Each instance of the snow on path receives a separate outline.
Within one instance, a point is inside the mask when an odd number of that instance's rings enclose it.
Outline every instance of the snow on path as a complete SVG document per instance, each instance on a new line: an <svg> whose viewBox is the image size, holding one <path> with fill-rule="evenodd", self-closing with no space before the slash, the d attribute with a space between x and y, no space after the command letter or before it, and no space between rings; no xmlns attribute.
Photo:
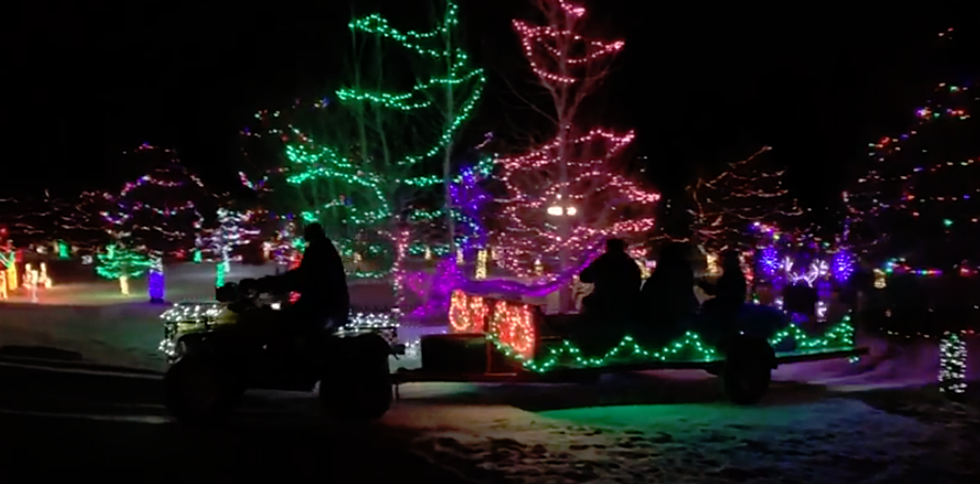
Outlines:
<svg viewBox="0 0 980 484"><path fill-rule="evenodd" d="M737 407L724 402L716 380L699 371L664 371L606 378L597 385L488 385L438 384L406 385L402 391L403 401L384 421L423 434L414 442L418 451L432 460L479 480L495 482L794 483L935 483L980 482L980 464L975 455L980 444L980 393L972 386L971 406L951 403L940 397L935 387L909 388L935 383L939 365L935 347L925 342L898 348L870 339L872 355L855 366L842 360L785 366L773 373L777 382L760 407ZM969 375L977 375L977 360L971 360ZM786 381L806 381L811 384L793 384Z"/></svg>
<svg viewBox="0 0 980 484"><path fill-rule="evenodd" d="M728 482L833 484L875 482L967 482L965 475L950 474L950 469L966 469L976 459L970 443L951 441L944 429L880 411L854 399L832 398L809 403L744 408L723 404L652 405L584 408L533 413L506 406L450 406L402 405L385 421L425 433L415 443L417 450L435 462L454 469L474 479L497 482L568 482L719 483Z"/></svg>

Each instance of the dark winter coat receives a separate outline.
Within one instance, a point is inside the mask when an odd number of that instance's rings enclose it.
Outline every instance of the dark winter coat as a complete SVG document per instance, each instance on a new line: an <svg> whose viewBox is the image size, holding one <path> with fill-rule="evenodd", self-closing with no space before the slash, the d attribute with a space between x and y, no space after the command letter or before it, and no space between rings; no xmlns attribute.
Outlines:
<svg viewBox="0 0 980 484"><path fill-rule="evenodd" d="M627 305L631 307L635 302L639 293L642 280L642 276L639 266L629 255L623 252L607 252L591 263L580 275L581 282L594 284L594 291L588 298L595 304L599 304L603 306Z"/></svg>
<svg viewBox="0 0 980 484"><path fill-rule="evenodd" d="M350 302L349 293L343 264L338 252L329 239L311 240L305 251L300 267L284 274L284 280L287 290L300 293L300 300L294 305L298 309L318 317L340 318L346 321L349 312Z"/></svg>
<svg viewBox="0 0 980 484"><path fill-rule="evenodd" d="M746 297L747 285L746 279L740 269L736 268L727 268L722 275L714 285L708 284L701 284L702 289L709 295L715 296L717 304L736 307L744 303Z"/></svg>
<svg viewBox="0 0 980 484"><path fill-rule="evenodd" d="M648 280L643 285L640 297L640 309L645 319L649 319L655 323L668 322L676 322L695 313L699 305L698 301L694 293L694 274L689 264L683 260L661 260Z"/></svg>

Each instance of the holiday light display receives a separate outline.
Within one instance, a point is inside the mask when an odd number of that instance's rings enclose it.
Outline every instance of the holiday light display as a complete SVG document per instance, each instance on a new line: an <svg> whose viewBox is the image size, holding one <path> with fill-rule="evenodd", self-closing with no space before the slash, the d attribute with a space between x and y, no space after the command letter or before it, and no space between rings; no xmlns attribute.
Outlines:
<svg viewBox="0 0 980 484"><path fill-rule="evenodd" d="M679 340L657 350L643 348L632 336L628 336L600 357L586 357L573 342L565 340L560 344L546 348L547 354L542 358L535 357L539 352L536 327L542 314L531 305L467 294L463 291L454 291L449 314L450 330L455 333L485 333L502 352L521 361L525 369L539 373L548 371L560 365L583 368L604 366L623 358L631 360L682 361L720 361L720 353L705 343L697 333L689 331ZM817 350L848 349L854 347L854 328L850 323L850 315L845 315L840 322L827 330L821 337L810 337L799 326L792 324L772 336L768 342L774 347L778 347L789 341L793 341L792 350Z"/></svg>
<svg viewBox="0 0 980 484"><path fill-rule="evenodd" d="M449 313L450 329L456 333L476 333L485 332L517 354L525 358L533 358L536 342L536 331L534 321L534 309L531 305L502 300L495 300L478 296L469 296L461 290L453 291Z"/></svg>
<svg viewBox="0 0 980 484"><path fill-rule="evenodd" d="M40 284L40 279L39 272L31 267L31 263L25 266L25 277L24 286L28 289L32 302L38 302L38 288Z"/></svg>
<svg viewBox="0 0 980 484"><path fill-rule="evenodd" d="M113 207L100 213L109 224L107 230L113 241L131 246L142 245L151 249L170 253L193 246L196 234L189 232L187 228L198 226L202 217L194 202L194 198L211 198L203 189L203 182L180 164L173 150L160 148L144 143L132 151L123 154L152 158L157 165L164 164L152 172L124 185L123 189L116 195L104 194L105 198Z"/></svg>
<svg viewBox="0 0 980 484"><path fill-rule="evenodd" d="M145 256L137 252L117 244L111 244L106 247L104 252L98 254L99 265L95 269L99 276L109 279L118 279L121 292L125 295L129 295L129 279L142 275L151 265L150 260Z"/></svg>
<svg viewBox="0 0 980 484"><path fill-rule="evenodd" d="M487 249L479 249L477 256L477 266L475 272L475 278L479 280L486 279L487 277Z"/></svg>
<svg viewBox="0 0 980 484"><path fill-rule="evenodd" d="M225 280L230 273L231 268L232 252L234 247L248 243L248 237L258 235L259 231L245 228L244 224L249 223L251 213L238 213L222 207L217 210L218 227L212 233L210 239L210 247L216 258L216 280L215 287L221 287L225 285Z"/></svg>
<svg viewBox="0 0 980 484"><path fill-rule="evenodd" d="M456 221L461 227L459 234L460 245L457 260L461 252L465 260L465 253L474 250L480 251L487 245L488 233L483 222L484 213L487 206L492 200L491 194L480 185L487 177L492 164L485 161L474 166L462 169L460 174L449 186L449 193L451 204L456 213Z"/></svg>
<svg viewBox="0 0 980 484"><path fill-rule="evenodd" d="M10 246L5 253L4 249L0 249L0 269L4 269L7 289L11 291L16 290L19 286L17 267L16 265L17 259L17 252Z"/></svg>
<svg viewBox="0 0 980 484"><path fill-rule="evenodd" d="M537 3L549 25L535 26L520 20L513 20L513 26L520 37L526 59L539 82L553 96L555 131L553 139L523 155L505 157L495 160L501 168L499 178L507 188L508 196L499 203L500 227L492 241L501 265L519 276L535 278L535 263L541 260L541 272L553 281L556 274L564 274L569 267L575 266L606 238L639 235L653 228L652 212L659 195L642 189L622 175L613 173L608 164L634 140L634 132L615 133L596 128L582 129L578 113L582 101L595 91L608 69L610 61L624 47L624 42L587 39L582 36L586 10L565 0L546 0ZM568 277L559 287L561 310L568 310L572 304Z"/></svg>
<svg viewBox="0 0 980 484"><path fill-rule="evenodd" d="M308 208L301 215L305 221L322 221L329 235L339 240L341 254L348 257L355 252L380 256L391 253L398 233L391 225L411 222L425 227L444 219L442 232L450 232L449 247L456 243L452 236L458 215L454 210L432 209L440 204L437 188L445 192L444 205L451 206L448 184L453 178L449 161L461 129L481 97L485 80L483 70L470 66L469 56L455 44L454 34L458 26L458 6L450 0L434 31L425 32L396 30L380 14L356 19L348 25L353 33L376 37L363 43L355 35L355 52L378 46L384 51L370 56L359 54L353 63L352 85L336 91L336 101L325 99L310 106L298 105L289 113L263 111L256 116L264 122L267 132L284 142L287 161L286 181L300 190ZM369 58L372 63L390 54L392 47L420 59L414 63L418 83L405 92L383 92L385 76L360 75L362 70L381 68L381 62L376 66L362 66L362 59ZM364 236L370 238L368 250L354 248L353 243ZM330 128L314 134L306 127L333 123Z"/></svg>
<svg viewBox="0 0 980 484"><path fill-rule="evenodd" d="M50 243L51 238L71 240L73 245L82 245L90 248L98 246L105 240L104 222L98 212L105 207L106 199L103 193L86 191L67 199L54 198L46 189L41 197L29 197L0 199L0 219L11 224L10 229L0 226L0 247L6 237L14 238L26 245ZM60 258L65 258L69 256L70 247L66 243L60 242L52 247Z"/></svg>
<svg viewBox="0 0 980 484"><path fill-rule="evenodd" d="M695 205L689 212L693 218L691 225L691 236L670 236L664 233L657 234L655 238L665 238L678 242L693 241L705 254L718 254L728 249L748 250L754 246L754 237L744 231L745 227L754 223L773 224L801 215L802 211L783 186L785 170L767 170L758 166L761 155L772 150L771 146L764 146L745 160L728 164L727 169L710 179L700 179L686 190Z"/></svg>
<svg viewBox="0 0 980 484"><path fill-rule="evenodd" d="M964 394L967 388L966 377L967 359L968 355L966 342L960 335L953 332L946 332L941 340L939 349L940 355L940 371L939 375L940 391L944 393L954 394Z"/></svg>
<svg viewBox="0 0 980 484"><path fill-rule="evenodd" d="M454 256L455 268L447 262L450 258L448 254L442 256L437 263L434 271L423 270L419 271L395 270L395 276L400 286L414 295L414 299L420 304L413 308L402 308L410 318L426 319L433 316L444 315L450 303L450 294L467 280L461 269L466 264L466 254L475 250L477 259L474 278L479 281L487 278L487 232L482 222L483 208L492 198L480 185L486 175L479 163L476 167L463 168L459 177L450 184L451 203L457 215L456 219L460 229L457 233L458 245ZM431 260L432 249L427 245L422 249L424 254L430 254L426 260ZM413 254L412 247L408 247L407 254ZM395 267L401 267L400 261Z"/></svg>
<svg viewBox="0 0 980 484"><path fill-rule="evenodd" d="M930 99L914 111L914 121L908 130L895 136L886 136L870 144L866 171L843 195L847 210L847 239L876 260L905 254L915 266L941 265L949 267L954 260L976 256L980 240L980 143L975 134L980 131L980 121L972 115L980 103L980 84L958 84L946 82L936 86ZM953 37L950 29L944 37L944 42Z"/></svg>
<svg viewBox="0 0 980 484"><path fill-rule="evenodd" d="M803 318L807 315L813 315L817 322L825 323L832 308L834 289L846 284L855 270L858 261L846 248L831 248L829 244L822 244L809 237L783 233L773 226L758 222L751 224L752 232L761 248L750 253L754 256L753 277L747 279L752 285L753 299L758 303L758 290L768 287L771 304L782 311L800 311L804 314L792 314L795 319ZM790 286L805 286L814 290L816 298L812 307L785 307L783 294Z"/></svg>
<svg viewBox="0 0 980 484"><path fill-rule="evenodd" d="M164 303L165 283L164 269L162 256L158 254L154 254L150 259L149 266L148 287L148 291L151 302L156 303Z"/></svg>

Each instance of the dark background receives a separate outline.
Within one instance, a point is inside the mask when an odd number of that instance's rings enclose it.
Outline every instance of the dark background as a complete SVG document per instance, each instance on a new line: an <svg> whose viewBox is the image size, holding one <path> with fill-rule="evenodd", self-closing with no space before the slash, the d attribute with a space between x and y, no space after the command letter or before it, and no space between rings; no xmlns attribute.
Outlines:
<svg viewBox="0 0 980 484"><path fill-rule="evenodd" d="M977 71L976 19L964 8L879 8L853 3L833 8L818 4L783 3L781 7L613 0L588 2L596 31L608 39L625 38L627 45L605 87L606 112L597 113L597 124L639 130L633 157L649 156L648 174L662 191L679 190L699 173L747 156L764 144L774 145L768 162L789 167L792 185L804 204L820 209L839 198L839 193L860 168L868 141L899 132L910 124L914 109L938 82ZM348 1L331 0L318 2L253 2L222 7L168 2L90 2L86 4L22 2L6 7L2 31L5 88L2 97L6 120L3 161L4 195L49 189L67 194L81 189L117 189L123 181L142 174L142 168L128 165L120 152L144 142L177 148L184 162L218 190L235 185L242 161L239 131L258 109L287 106L293 98L329 95L350 35L346 27L353 11L360 15L381 11L398 27L426 29L426 0ZM521 107L503 79L522 87L529 73L509 22L513 17L534 18L529 3L520 0L460 1L463 31L475 59L487 69L491 79L476 120L468 128L472 137L489 130L506 132ZM937 33L956 26L953 43L941 41Z"/></svg>

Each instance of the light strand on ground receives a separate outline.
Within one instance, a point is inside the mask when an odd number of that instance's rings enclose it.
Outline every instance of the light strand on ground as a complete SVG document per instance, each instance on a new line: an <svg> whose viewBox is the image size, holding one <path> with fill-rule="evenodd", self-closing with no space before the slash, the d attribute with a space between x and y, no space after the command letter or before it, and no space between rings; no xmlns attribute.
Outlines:
<svg viewBox="0 0 980 484"><path fill-rule="evenodd" d="M966 342L957 333L950 332L945 334L940 342L939 352L940 356L940 368L939 377L940 391L944 393L957 394L964 394L967 388L966 377L967 359L968 355Z"/></svg>

